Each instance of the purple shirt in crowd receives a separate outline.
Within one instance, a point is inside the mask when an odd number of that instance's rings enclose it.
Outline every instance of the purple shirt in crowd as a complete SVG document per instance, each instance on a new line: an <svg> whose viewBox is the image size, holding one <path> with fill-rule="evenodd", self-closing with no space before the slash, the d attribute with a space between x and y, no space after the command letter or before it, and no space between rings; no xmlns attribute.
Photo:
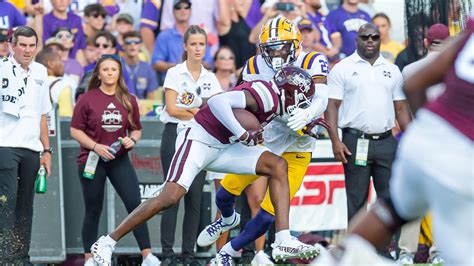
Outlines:
<svg viewBox="0 0 474 266"><path fill-rule="evenodd" d="M77 50L86 48L86 41L82 26L81 18L73 13L69 12L66 20L59 19L53 15L53 11L43 17L43 42L45 42L48 38L52 37L56 29L60 27L66 27L70 29L74 36L74 45L70 52L69 56L72 58L75 58Z"/></svg>
<svg viewBox="0 0 474 266"><path fill-rule="evenodd" d="M26 23L26 18L17 10L15 6L10 3L0 0L0 29L11 29L18 26L24 26Z"/></svg>
<svg viewBox="0 0 474 266"><path fill-rule="evenodd" d="M140 27L145 27L151 29L152 31L156 31L158 27L158 23L160 16L159 7L156 1L149 0L145 0L143 4L141 15L140 23Z"/></svg>
<svg viewBox="0 0 474 266"><path fill-rule="evenodd" d="M247 25L251 28L254 28L262 18L263 16L260 9L261 5L259 0L253 0L253 1L248 12L246 18L245 16L245 21Z"/></svg>
<svg viewBox="0 0 474 266"><path fill-rule="evenodd" d="M105 145L110 145L115 142L118 138L127 136L127 131L135 130L134 129L128 119L128 111L117 99L114 95L107 95L98 88L89 91L83 94L78 101L75 107L71 121L71 127L81 130L95 142ZM132 118L137 130L141 129L139 109L136 97L132 95L131 100L132 109L133 113ZM81 145L79 154L77 158L77 164L85 164L88 156L89 150ZM127 152L123 147L119 151L116 156L119 156Z"/></svg>
<svg viewBox="0 0 474 266"><path fill-rule="evenodd" d="M80 81L84 75L84 69L79 63L76 59L72 58L68 58L67 60L63 61L64 63L64 73L67 74L77 75L79 78Z"/></svg>
<svg viewBox="0 0 474 266"><path fill-rule="evenodd" d="M148 93L155 91L158 87L158 83L156 73L148 63L141 61L136 65L132 66L124 62L123 63L124 68L123 69L128 75L130 82L129 82L132 87L133 88L129 88L129 91L135 90L136 96L140 99L146 99Z"/></svg>
<svg viewBox="0 0 474 266"><path fill-rule="evenodd" d="M332 47L331 39L330 38L331 34L335 32L334 26L330 23L328 23L325 16L318 12L317 11L315 15L308 13L307 14L308 18L312 21L313 24L319 32L320 34L320 42L323 46L328 47Z"/></svg>
<svg viewBox="0 0 474 266"><path fill-rule="evenodd" d="M326 19L327 24L334 25L334 31L340 32L342 40L342 47L340 52L346 56L351 55L356 49L356 38L358 29L364 24L370 21L371 19L367 13L360 10L354 13L351 13L342 8L340 5L336 10L330 12Z"/></svg>

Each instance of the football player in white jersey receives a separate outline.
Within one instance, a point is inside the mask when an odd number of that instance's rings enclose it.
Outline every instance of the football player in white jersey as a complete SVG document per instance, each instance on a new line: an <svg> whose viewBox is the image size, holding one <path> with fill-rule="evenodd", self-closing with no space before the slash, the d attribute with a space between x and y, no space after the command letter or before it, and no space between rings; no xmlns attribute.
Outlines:
<svg viewBox="0 0 474 266"><path fill-rule="evenodd" d="M307 168L311 160L311 153L314 149L315 143L314 135L311 131L317 124L325 126L324 120L319 118L326 108L328 100L328 91L326 83L326 78L329 71L326 57L322 54L315 52L308 53L302 51L300 43L300 33L295 24L281 16L268 21L262 28L259 40L261 55L251 57L247 62L243 70L243 81L264 80L270 80L278 70L287 65L293 65L305 69L312 77L315 84L315 93L310 106L299 106L290 110L286 110L286 115L275 119L264 128L264 145L288 161L288 176L290 187L290 199L294 196L302 183ZM256 215L239 235L221 249L216 256L215 263L219 265L228 260L228 256L236 256L242 247L258 238L266 232L274 220L274 211L268 190ZM221 182L222 186L216 194L216 203L225 218L224 213L234 213L233 204L234 198L259 177L255 175L243 175L227 174ZM197 242L199 246L208 246L215 242L224 231L231 230L231 226L224 224L222 219L218 219L203 230L199 236ZM276 243L278 247L273 249L272 256L276 261L294 258L305 258L318 255L324 247L317 245L310 250L292 251Z"/></svg>

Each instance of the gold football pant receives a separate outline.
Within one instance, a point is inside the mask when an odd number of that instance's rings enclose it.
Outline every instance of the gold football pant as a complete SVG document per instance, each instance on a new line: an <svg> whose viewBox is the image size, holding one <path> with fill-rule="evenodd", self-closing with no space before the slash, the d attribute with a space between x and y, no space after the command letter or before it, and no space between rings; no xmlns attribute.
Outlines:
<svg viewBox="0 0 474 266"><path fill-rule="evenodd" d="M293 198L299 189L302 183L308 166L311 160L311 152L286 152L281 156L288 162L288 177L290 192L290 200ZM227 174L221 181L221 186L230 193L236 196L240 195L245 188L260 177L257 175L245 175ZM270 198L269 188L267 188L266 194L261 204L261 208L273 215L275 214L274 208Z"/></svg>

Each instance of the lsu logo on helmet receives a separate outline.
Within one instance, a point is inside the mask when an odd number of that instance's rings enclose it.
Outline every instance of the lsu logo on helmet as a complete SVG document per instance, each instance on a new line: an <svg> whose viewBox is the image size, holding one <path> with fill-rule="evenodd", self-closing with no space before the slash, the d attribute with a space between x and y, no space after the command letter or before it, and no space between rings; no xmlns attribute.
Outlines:
<svg viewBox="0 0 474 266"><path fill-rule="evenodd" d="M294 23L287 19L280 16L267 21L262 27L259 39L259 47L263 57L268 66L276 71L294 62L297 58L297 54L300 49L301 36L300 32Z"/></svg>

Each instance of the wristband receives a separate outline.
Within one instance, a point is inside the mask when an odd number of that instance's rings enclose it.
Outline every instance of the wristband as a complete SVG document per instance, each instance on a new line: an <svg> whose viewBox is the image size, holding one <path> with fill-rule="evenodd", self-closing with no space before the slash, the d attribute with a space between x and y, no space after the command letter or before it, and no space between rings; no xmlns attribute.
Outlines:
<svg viewBox="0 0 474 266"><path fill-rule="evenodd" d="M132 137L129 138L135 143L133 144L137 144L137 141Z"/></svg>
<svg viewBox="0 0 474 266"><path fill-rule="evenodd" d="M95 152L95 148L97 144L97 141L94 145L92 150Z"/></svg>

